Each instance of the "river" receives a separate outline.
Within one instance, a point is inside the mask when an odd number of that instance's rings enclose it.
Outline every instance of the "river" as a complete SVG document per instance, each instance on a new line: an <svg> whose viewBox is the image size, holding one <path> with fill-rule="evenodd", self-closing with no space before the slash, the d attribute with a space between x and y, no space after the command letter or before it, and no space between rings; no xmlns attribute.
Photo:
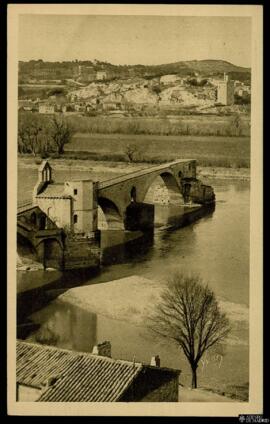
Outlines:
<svg viewBox="0 0 270 424"><path fill-rule="evenodd" d="M166 279L173 272L179 270L183 272L199 274L215 292L233 323L233 329L227 343L217 352L212 352L205 357L198 370L199 385L236 393L246 391L249 379L249 342L248 338L249 276L249 182L234 180L204 179L206 183L211 184L214 188L217 200L215 210L189 226L173 230L155 229L153 240L146 244L144 239L138 240L133 248L123 246L111 251L110 257L115 259L109 263L105 261L100 272L95 275L90 275L75 273L64 274L56 283L44 289L46 301L35 309L40 309L27 316L40 327L28 335L26 339L52 344L66 348L84 351L91 351L95 343L106 340L111 340L113 357L132 360L135 355L136 361L149 362L152 355L158 354L161 358L161 365L182 369L181 380L183 384L190 384L190 372L187 362L178 348L170 343L155 339L144 327L94 314L85 310L57 301L57 295L69 287L85 284L96 284L134 275L138 275L154 280ZM19 178L19 187L24 185L23 195L32 187L36 176L35 172L29 172L24 180ZM174 211L166 206L157 206L157 215L165 222ZM102 236L103 246L110 245L117 232L104 232ZM76 172L76 177L85 176L83 172ZM23 169L19 169L19 176L23 174Z"/></svg>

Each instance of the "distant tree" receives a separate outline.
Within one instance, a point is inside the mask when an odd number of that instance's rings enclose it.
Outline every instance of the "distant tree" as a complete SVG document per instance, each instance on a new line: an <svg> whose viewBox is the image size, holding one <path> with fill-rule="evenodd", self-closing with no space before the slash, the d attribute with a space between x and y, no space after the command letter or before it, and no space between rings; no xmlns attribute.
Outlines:
<svg viewBox="0 0 270 424"><path fill-rule="evenodd" d="M242 128L242 121L240 116L239 113L236 113L236 114L232 116L230 124L231 124L232 131L232 135L236 135L237 136L241 134Z"/></svg>
<svg viewBox="0 0 270 424"><path fill-rule="evenodd" d="M251 100L251 98L250 94L247 94L243 96L239 96L236 92L234 95L234 103L237 104L241 105L246 104L250 104Z"/></svg>
<svg viewBox="0 0 270 424"><path fill-rule="evenodd" d="M226 338L230 330L230 324L225 314L221 312L214 293L207 285L203 285L201 279L197 276L188 277L181 274L176 273L169 281L167 286L161 296L161 300L150 320L150 328L157 334L163 337L173 340L182 350L190 365L192 373L192 388L197 388L197 370L199 362L206 351Z"/></svg>
<svg viewBox="0 0 270 424"><path fill-rule="evenodd" d="M66 90L65 90L61 88L56 88L49 90L47 93L48 96L64 96L66 94Z"/></svg>
<svg viewBox="0 0 270 424"><path fill-rule="evenodd" d="M202 79L198 84L201 86L203 86L207 84L208 80L209 79Z"/></svg>
<svg viewBox="0 0 270 424"><path fill-rule="evenodd" d="M62 154L64 153L64 148L65 144L69 143L74 133L74 130L70 123L64 118L63 117L54 115L50 122L50 135L55 146L56 147L57 153Z"/></svg>
<svg viewBox="0 0 270 424"><path fill-rule="evenodd" d="M189 84L193 86L202 86L207 85L205 84L209 81L208 80L204 78L204 79L197 80L199 79L195 78L189 78L188 81Z"/></svg>
<svg viewBox="0 0 270 424"><path fill-rule="evenodd" d="M197 79L195 78L190 78L189 80L188 78L188 83L193 86L197 86L198 84L197 83Z"/></svg>
<svg viewBox="0 0 270 424"><path fill-rule="evenodd" d="M124 152L128 158L128 159L130 162L134 162L135 159L138 158L139 150L138 146L134 144L128 144L125 148Z"/></svg>
<svg viewBox="0 0 270 424"><path fill-rule="evenodd" d="M18 149L19 153L27 153L28 150L27 145L28 138L27 131L22 119L20 119L20 115L19 114L18 129Z"/></svg>
<svg viewBox="0 0 270 424"><path fill-rule="evenodd" d="M20 153L31 153L35 156L39 152L40 148L40 141L39 136L42 129L40 121L32 112L28 113L19 114L18 127L18 149Z"/></svg>

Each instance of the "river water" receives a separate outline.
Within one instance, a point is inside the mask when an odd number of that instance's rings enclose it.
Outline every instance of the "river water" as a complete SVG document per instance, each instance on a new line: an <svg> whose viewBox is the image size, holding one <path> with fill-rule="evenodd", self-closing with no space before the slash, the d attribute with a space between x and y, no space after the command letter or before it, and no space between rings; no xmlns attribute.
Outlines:
<svg viewBox="0 0 270 424"><path fill-rule="evenodd" d="M112 344L112 353L113 357L131 360L135 357L137 361L149 362L151 357L157 354L161 357L161 365L182 369L181 383L189 385L191 377L189 367L180 350L169 342L164 342L153 337L145 327L131 323L110 319L59 301L56 296L71 286L96 284L134 275L138 275L154 280L164 280L175 271L198 273L215 292L233 323L233 329L227 343L216 352L210 352L201 363L198 372L199 385L236 393L246 390L249 379L249 353L248 324L249 288L249 182L233 180L203 179L214 187L217 202L215 210L187 227L172 230L156 229L152 240L141 239L136 242L135 247L119 246L109 251L111 263L105 262L97 275L88 275L76 273L65 274L54 284L43 289L42 295L46 300L29 318L39 325L38 329L27 335L27 339L82 351L92 351L93 345L104 340L110 340ZM174 211L166 206L158 206L156 211L164 225ZM102 238L103 247L114 244L114 239L121 238L116 232L104 232ZM24 194L35 179L31 174L20 184L25 184ZM20 279L26 278L26 273L20 275ZM77 178L84 175L76 173ZM134 299L135 304L140 299Z"/></svg>

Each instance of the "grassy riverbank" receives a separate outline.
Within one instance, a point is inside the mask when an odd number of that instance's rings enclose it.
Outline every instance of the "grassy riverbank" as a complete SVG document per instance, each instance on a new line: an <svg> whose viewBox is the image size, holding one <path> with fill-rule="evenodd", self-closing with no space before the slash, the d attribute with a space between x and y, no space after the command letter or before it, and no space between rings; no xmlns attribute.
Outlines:
<svg viewBox="0 0 270 424"><path fill-rule="evenodd" d="M142 169L155 165L150 163L140 162L133 163L109 160L108 161L84 159L70 159L64 156L58 159L53 158L49 160L55 171L68 171L67 175L69 175L70 170L75 171L89 172L91 178L101 180L108 179L115 176L121 175L141 169ZM229 178L247 180L250 178L250 168L233 168L213 166L203 167L198 165L197 172L198 177ZM18 164L19 170L28 169L37 169L42 159L33 157L29 155L21 155L18 159Z"/></svg>

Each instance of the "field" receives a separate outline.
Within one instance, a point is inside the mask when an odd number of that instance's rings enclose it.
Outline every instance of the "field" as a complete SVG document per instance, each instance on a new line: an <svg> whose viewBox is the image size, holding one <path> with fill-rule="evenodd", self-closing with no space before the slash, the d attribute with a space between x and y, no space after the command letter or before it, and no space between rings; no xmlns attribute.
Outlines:
<svg viewBox="0 0 270 424"><path fill-rule="evenodd" d="M235 137L236 136L250 136L250 117L248 113L239 115L235 112L230 115L194 115L190 110L188 115L184 115L180 116L168 114L165 110L159 112L159 117L145 116L150 113L149 108L143 112L145 117L131 117L119 118L101 115L93 117L79 116L69 116L67 119L77 133L88 134L123 134L128 135L132 134L139 135L154 135L175 136L183 135ZM164 112L168 115L163 116Z"/></svg>
<svg viewBox="0 0 270 424"><path fill-rule="evenodd" d="M250 137L226 137L204 136L170 136L134 135L112 134L84 134L78 133L73 136L72 141L64 147L66 152L64 156L75 159L89 159L117 161L129 161L128 150L133 149L133 162L144 162L157 163L176 159L177 158L192 158L197 159L199 166L215 166L237 168L249 168L250 162Z"/></svg>

